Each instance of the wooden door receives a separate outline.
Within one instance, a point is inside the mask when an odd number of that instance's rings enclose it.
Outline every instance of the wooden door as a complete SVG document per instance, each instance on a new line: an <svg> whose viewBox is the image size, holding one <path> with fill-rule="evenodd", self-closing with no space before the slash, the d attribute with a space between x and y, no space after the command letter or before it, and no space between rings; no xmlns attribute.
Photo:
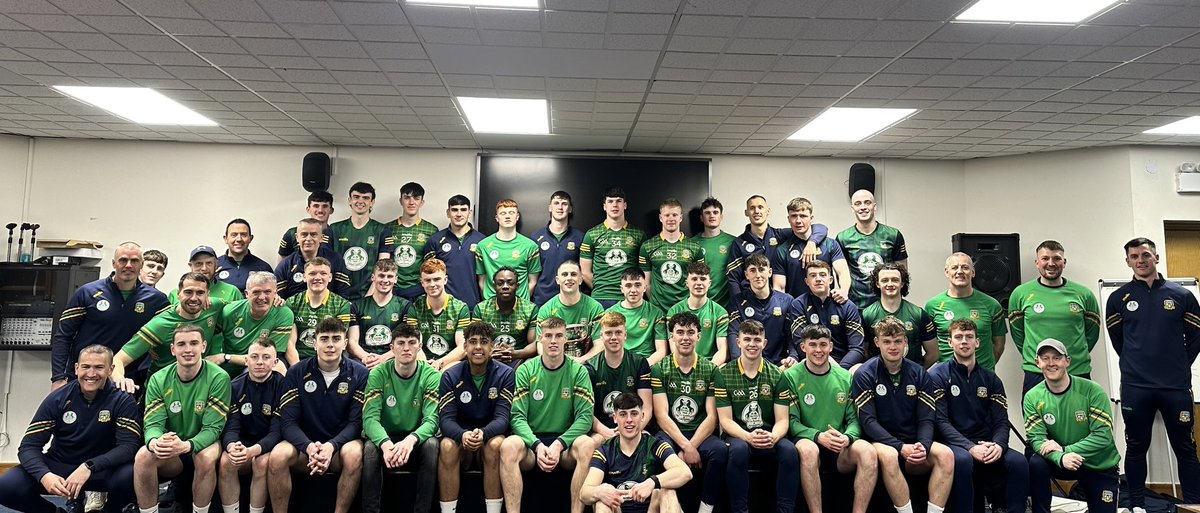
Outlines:
<svg viewBox="0 0 1200 513"><path fill-rule="evenodd" d="M1200 222L1190 221L1165 221L1165 245L1167 276L1175 278L1181 278L1192 277L1200 280ZM1200 440L1200 422L1196 422L1194 426L1194 437ZM1193 418L1200 418L1200 408L1196 408ZM1194 395L1200 391L1193 391Z"/></svg>

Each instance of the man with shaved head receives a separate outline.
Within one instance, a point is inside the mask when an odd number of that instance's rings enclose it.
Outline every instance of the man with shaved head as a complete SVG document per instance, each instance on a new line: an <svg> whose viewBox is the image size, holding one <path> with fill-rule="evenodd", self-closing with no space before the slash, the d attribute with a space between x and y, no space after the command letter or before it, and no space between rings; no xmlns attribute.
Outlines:
<svg viewBox="0 0 1200 513"><path fill-rule="evenodd" d="M871 274L875 267L884 263L894 263L907 268L907 253L904 238L898 229L881 223L875 218L876 206L875 197L872 191L861 189L854 192L851 198L851 206L855 216L855 224L838 233L836 240L840 244L851 273L850 299L862 310L878 299L870 281Z"/></svg>
<svg viewBox="0 0 1200 513"><path fill-rule="evenodd" d="M949 283L949 289L927 301L925 309L936 326L940 361L948 361L954 356L950 344L950 325L955 319L968 318L978 326L977 337L980 343L977 352L977 359L980 366L992 371L1003 352L1007 331L1004 313L998 301L984 293L974 290L972 282L975 276L974 264L970 256L961 252L955 252L946 259L945 274Z"/></svg>

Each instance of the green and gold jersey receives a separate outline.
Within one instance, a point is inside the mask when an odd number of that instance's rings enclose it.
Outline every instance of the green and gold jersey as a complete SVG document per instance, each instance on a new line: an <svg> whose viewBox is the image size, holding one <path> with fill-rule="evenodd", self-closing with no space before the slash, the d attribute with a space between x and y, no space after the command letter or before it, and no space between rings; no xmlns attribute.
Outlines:
<svg viewBox="0 0 1200 513"><path fill-rule="evenodd" d="M432 235L438 231L437 227L428 221L421 219L414 226L405 226L397 219L385 225L392 235L391 245L394 249L394 260L398 267L395 288L399 290L420 285L420 274L419 269L422 262L425 245Z"/></svg>
<svg viewBox="0 0 1200 513"><path fill-rule="evenodd" d="M697 310L690 309L687 298L671 307L666 316L667 320L679 313L689 312L697 316L700 321L700 337L696 345L696 352L702 358L711 360L717 352L718 347L717 340L726 340L728 336L729 315L725 308L711 297Z"/></svg>
<svg viewBox="0 0 1200 513"><path fill-rule="evenodd" d="M648 273L650 284L650 302L664 312L682 299L686 299L689 295L686 284L686 269L692 262L703 261L700 245L694 240L681 235L677 242L669 242L660 235L644 240L638 252L638 264L641 270Z"/></svg>
<svg viewBox="0 0 1200 513"><path fill-rule="evenodd" d="M294 323L298 336L296 343L296 350L301 360L314 356L316 352L314 345L317 325L326 317L336 317L346 325L347 329L357 322L349 302L336 294L328 292L324 301L316 307L312 307L309 298L309 291L302 294L298 294L288 299L285 305L292 311L294 318Z"/></svg>
<svg viewBox="0 0 1200 513"><path fill-rule="evenodd" d="M614 411L613 400L623 392L637 393L641 389L651 390L650 368L645 358L630 351L624 351L622 361L616 369L608 365L605 353L598 354L586 363L590 375L594 394L597 399L594 410L594 416L604 425L611 428L616 427L612 417Z"/></svg>
<svg viewBox="0 0 1200 513"><path fill-rule="evenodd" d="M1099 339L1100 327L1100 311L1096 297L1088 288L1076 282L1064 280L1063 286L1055 287L1044 286L1036 279L1017 287L1010 296L1008 316L1013 342L1021 352L1023 369L1029 372L1040 373L1036 365L1036 347L1040 341L1051 338L1061 341L1072 356L1068 372L1073 375L1090 374L1092 370L1091 361L1091 351Z"/></svg>
<svg viewBox="0 0 1200 513"><path fill-rule="evenodd" d="M1039 449L1046 440L1054 440L1063 448L1063 452L1053 452L1045 457L1061 468L1063 456L1067 453L1076 453L1084 458L1082 468L1095 471L1106 471L1116 468L1120 459L1113 437L1112 428L1113 423L1108 395L1098 384L1085 378L1071 377L1067 390L1060 394L1055 394L1048 389L1046 382L1039 383L1028 392L1023 401L1025 428L1030 447Z"/></svg>
<svg viewBox="0 0 1200 513"><path fill-rule="evenodd" d="M373 296L363 297L352 303L356 309L360 330L360 346L369 353L376 354L383 354L391 351L391 330L403 322L404 315L409 306L409 302L401 297L393 295L383 306L379 305Z"/></svg>
<svg viewBox="0 0 1200 513"><path fill-rule="evenodd" d="M620 301L611 307L605 312L616 312L625 316L626 338L624 345L625 349L646 358L652 355L656 349L655 340L667 341L666 318L662 310L644 300L639 307L634 309L625 308ZM600 341L602 327L599 323L595 323L591 330L593 341Z"/></svg>
<svg viewBox="0 0 1200 513"><path fill-rule="evenodd" d="M760 360L758 372L754 378L747 378L740 359L726 364L718 371L714 393L718 408L728 407L732 409L734 419L745 431L753 431L757 429L772 430L775 422L774 408L779 393L778 385L781 373L778 367L764 359Z"/></svg>
<svg viewBox="0 0 1200 513"><path fill-rule="evenodd" d="M185 382L180 379L174 361L151 375L146 384L144 423L144 439L147 444L169 432L175 433L179 439L191 442L193 454L201 451L219 440L226 423L231 399L231 384L229 375L216 364L201 360L201 369L195 378Z"/></svg>
<svg viewBox="0 0 1200 513"><path fill-rule="evenodd" d="M694 239L700 246L702 259L710 268L710 287L707 296L721 305L727 305L729 301L729 291L727 267L732 259L732 247L737 237L723 231L712 237L704 237L699 233Z"/></svg>
<svg viewBox="0 0 1200 513"><path fill-rule="evenodd" d="M446 302L443 308L435 313L429 303L427 295L420 295L408 308L404 316L404 320L408 325L418 327L421 332L423 350L427 359L432 360L443 357L456 347L457 343L456 334L468 325L471 319L466 304L450 295L446 295Z"/></svg>
<svg viewBox="0 0 1200 513"><path fill-rule="evenodd" d="M965 318L972 320L978 328L977 335L980 344L976 352L977 362L984 368L994 371L996 362L993 347L993 337L1003 336L1008 332L1003 310L997 300L975 289L967 298L953 298L945 291L929 300L925 308L937 328L939 355L939 361L948 361L954 356L949 344L949 326L954 319Z"/></svg>
<svg viewBox="0 0 1200 513"><path fill-rule="evenodd" d="M864 334L864 344L868 357L878 355L878 350L874 343L874 336L873 328L874 324L888 317L893 317L904 323L909 349L906 355L908 359L923 365L924 361L924 349L923 342L935 338L938 334L930 316L925 310L910 302L902 299L900 308L895 312L888 312L883 306L881 301L876 301L863 310L861 314L863 322Z"/></svg>
<svg viewBox="0 0 1200 513"><path fill-rule="evenodd" d="M782 373L777 388L777 404L789 405L789 437L793 439L808 439L816 442L817 435L831 427L849 437L852 442L861 436L855 405L851 397L852 374L837 365L829 365L830 369L823 374L814 374L802 360Z"/></svg>
<svg viewBox="0 0 1200 513"><path fill-rule="evenodd" d="M496 346L505 345L514 349L524 349L528 344L528 332L535 329L537 318L538 307L530 301L517 297L512 311L507 313L501 311L497 303L497 298L493 297L477 304L472 315L472 319L480 320L491 325L495 331L495 342Z"/></svg>
<svg viewBox="0 0 1200 513"><path fill-rule="evenodd" d="M482 240L475 248L476 264L476 274L484 276L483 283L482 299L492 298L496 293L491 278L502 267L507 266L515 269L518 280L516 292L518 297L526 300L530 300L529 278L531 274L538 274L542 272L540 254L537 244L527 237L518 233L514 239L507 241L500 240L497 234L490 235Z"/></svg>
<svg viewBox="0 0 1200 513"><path fill-rule="evenodd" d="M875 267L881 264L907 260L908 257L903 235L895 228L878 222L875 229L869 236L859 231L856 223L836 235L836 240L841 246L851 273L850 298L861 310L878 299L870 283L870 277Z"/></svg>
<svg viewBox="0 0 1200 513"><path fill-rule="evenodd" d="M639 249L646 237L643 231L627 224L618 230L609 229L603 222L585 233L580 249L580 259L591 259L593 273L592 296L599 300L619 300L623 298L620 288L620 279L624 271L638 266Z"/></svg>
<svg viewBox="0 0 1200 513"><path fill-rule="evenodd" d="M412 433L420 444L436 434L438 426L438 392L441 374L424 361L418 361L414 374L406 378L400 376L393 362L371 369L365 391L365 400L362 411L364 436L378 447L387 441L397 442Z"/></svg>
<svg viewBox="0 0 1200 513"><path fill-rule="evenodd" d="M575 439L588 433L592 425L594 398L589 374L585 367L570 358L565 358L558 368L551 370L544 365L542 357L526 360L516 371L514 396L511 415L512 434L523 440L527 447L533 448L538 442L538 437L556 437L562 440L564 448L570 447Z"/></svg>
<svg viewBox="0 0 1200 513"><path fill-rule="evenodd" d="M157 315L145 324L120 350L135 361L148 353L150 354L150 365L149 372L152 374L174 363L176 358L169 352L175 329L181 324L193 324L199 327L207 344L204 356L222 353L224 344L221 333L222 321L222 313L226 304L222 299L212 298L210 307L200 313L196 319L187 319L178 314L178 306L172 307Z"/></svg>
<svg viewBox="0 0 1200 513"><path fill-rule="evenodd" d="M540 334L540 322L552 316L563 319L566 323L567 339L564 349L565 354L569 357L577 357L585 354L592 349L592 337L593 325L598 323L604 311L599 302L586 295L581 295L578 302L570 306L565 306L562 302L562 297L560 293L552 298L539 308L537 315L537 320L539 327L537 333Z"/></svg>
<svg viewBox="0 0 1200 513"><path fill-rule="evenodd" d="M262 319L255 319L251 313L250 300L241 300L225 306L222 313L221 330L223 341L223 352L233 355L246 355L252 343L264 335L269 336L279 354L285 353L294 321L294 313L287 306L272 306ZM233 377L241 373L244 367L230 363L221 366Z"/></svg>
<svg viewBox="0 0 1200 513"><path fill-rule="evenodd" d="M695 431L707 417L706 404L707 398L714 397L718 369L710 360L698 358L690 371L684 374L676 360L675 355L671 355L658 362L651 370L651 387L654 394L665 394L671 419L681 431L688 435Z"/></svg>
<svg viewBox="0 0 1200 513"><path fill-rule="evenodd" d="M209 297L212 299L219 299L227 303L241 300L245 298L244 294L234 286L222 281L214 281L209 283ZM168 298L169 302L173 305L179 304L178 289L174 289L169 293Z"/></svg>
<svg viewBox="0 0 1200 513"><path fill-rule="evenodd" d="M342 256L349 278L350 286L344 295L352 301L365 296L369 290L374 267L381 252L390 252L390 241L391 237L387 225L371 218L361 229L355 228L351 218L328 225L333 236L330 245L334 252Z"/></svg>

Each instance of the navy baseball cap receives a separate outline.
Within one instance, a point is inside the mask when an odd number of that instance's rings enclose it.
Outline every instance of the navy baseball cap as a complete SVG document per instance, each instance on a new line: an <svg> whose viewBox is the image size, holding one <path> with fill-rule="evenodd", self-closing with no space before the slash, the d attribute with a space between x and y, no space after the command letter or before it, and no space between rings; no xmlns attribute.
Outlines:
<svg viewBox="0 0 1200 513"><path fill-rule="evenodd" d="M189 262L195 259L197 255L204 254L209 254L216 258L217 254L216 252L212 247L205 245L201 245L193 249L190 253Z"/></svg>

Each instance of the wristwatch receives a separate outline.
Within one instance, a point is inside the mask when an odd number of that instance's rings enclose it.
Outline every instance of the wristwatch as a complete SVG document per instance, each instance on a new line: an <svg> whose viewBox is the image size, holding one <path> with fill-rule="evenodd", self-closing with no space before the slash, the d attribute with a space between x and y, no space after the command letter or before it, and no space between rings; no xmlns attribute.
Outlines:
<svg viewBox="0 0 1200 513"><path fill-rule="evenodd" d="M93 460L86 460L84 463L85 468L86 468L90 471L94 469L95 464Z"/></svg>
<svg viewBox="0 0 1200 513"><path fill-rule="evenodd" d="M231 360L231 355L227 353L225 353L223 354L224 358L224 363L228 364Z"/></svg>
<svg viewBox="0 0 1200 513"><path fill-rule="evenodd" d="M657 475L653 475L649 477L651 478L649 479L653 481L655 490L656 489L660 489L662 488L661 483Z"/></svg>

